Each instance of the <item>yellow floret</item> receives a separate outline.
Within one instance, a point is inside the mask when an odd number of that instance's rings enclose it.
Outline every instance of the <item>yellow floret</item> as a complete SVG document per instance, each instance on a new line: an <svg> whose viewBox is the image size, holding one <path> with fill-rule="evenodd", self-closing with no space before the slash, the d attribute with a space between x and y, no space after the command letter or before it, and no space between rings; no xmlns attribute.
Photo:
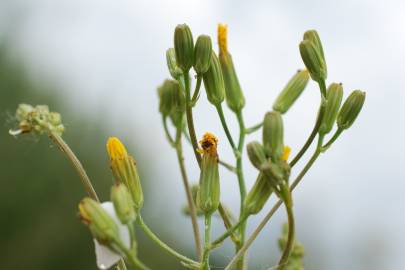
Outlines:
<svg viewBox="0 0 405 270"><path fill-rule="evenodd" d="M116 137L110 137L107 142L107 150L108 154L112 160L117 159L121 159L128 155L125 147L120 140Z"/></svg>

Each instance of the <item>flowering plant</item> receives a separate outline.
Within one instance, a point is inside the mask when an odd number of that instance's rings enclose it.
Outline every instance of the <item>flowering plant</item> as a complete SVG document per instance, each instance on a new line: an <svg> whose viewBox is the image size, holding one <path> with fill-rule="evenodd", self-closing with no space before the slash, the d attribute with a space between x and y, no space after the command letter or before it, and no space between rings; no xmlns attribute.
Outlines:
<svg viewBox="0 0 405 270"><path fill-rule="evenodd" d="M275 100L271 111L264 114L263 121L251 127L246 127L243 115L245 100L233 60L228 48L227 25L218 25L219 54L212 49L211 37L200 34L195 43L190 29L186 24L176 26L174 34L174 47L166 51L167 65L172 78L165 80L158 89L159 105L164 132L170 144L176 152L188 205L185 212L190 218L194 234L195 258L190 258L176 251L161 240L147 225L141 215L144 197L136 163L122 142L116 136L107 140L107 151L114 180L111 190L111 201L101 203L81 163L61 136L65 130L60 114L51 111L45 105L35 106L21 103L17 110L18 128L9 132L15 136L26 133L47 134L69 159L77 171L88 194L79 204L80 218L89 229L94 239L98 266L102 270L116 265L117 269L126 269L126 263L137 269L150 269L138 257L134 226L139 226L149 238L161 248L179 260L186 269L210 270L210 253L229 238L235 246L236 253L224 270L236 269L241 270L248 269L246 252L266 224L281 205L286 209L287 223L279 240L279 244L282 254L276 268L280 270L302 270L303 246L295 240L295 224L292 193L319 156L323 153L354 123L365 101L365 92L354 90L343 103L343 86L339 83L332 83L326 87L327 69L322 43L316 30L306 31L299 45L300 54L306 68L295 73ZM284 142L283 117L303 92L311 78L320 87L320 105L313 129L305 143L293 158L289 159L291 150ZM198 143L192 110L198 103L203 83L207 99L214 106L235 158L234 166L222 160L217 148L218 139L214 134L206 132ZM221 166L235 174L240 192L240 210L237 218L221 201ZM191 145L200 175L199 184L192 186L189 181L187 169L184 164L183 147L184 140ZM246 224L250 217L261 211L272 194L279 199L250 236L246 236ZM248 191L245 185L242 157L246 151L251 163L257 170L257 178L252 188ZM239 127L238 140L230 133L223 109L223 101L236 116ZM222 236L211 240L211 217L218 212L225 226ZM316 139L315 151L294 180L290 179L291 172ZM246 136L262 129L262 141L251 141L245 146ZM198 220L200 216L204 216L204 241L202 241ZM192 84L191 70L195 71L196 85L193 92L191 88ZM334 134L330 135L335 126Z"/></svg>

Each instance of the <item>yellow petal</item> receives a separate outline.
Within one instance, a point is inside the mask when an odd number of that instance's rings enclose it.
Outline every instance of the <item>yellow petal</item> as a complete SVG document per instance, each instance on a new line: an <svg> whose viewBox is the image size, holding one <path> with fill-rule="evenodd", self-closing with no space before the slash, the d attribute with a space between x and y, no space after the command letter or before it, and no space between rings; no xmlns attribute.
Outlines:
<svg viewBox="0 0 405 270"><path fill-rule="evenodd" d="M107 142L107 150L108 154L112 160L115 159L121 159L128 155L125 147L120 140L116 137L110 137Z"/></svg>

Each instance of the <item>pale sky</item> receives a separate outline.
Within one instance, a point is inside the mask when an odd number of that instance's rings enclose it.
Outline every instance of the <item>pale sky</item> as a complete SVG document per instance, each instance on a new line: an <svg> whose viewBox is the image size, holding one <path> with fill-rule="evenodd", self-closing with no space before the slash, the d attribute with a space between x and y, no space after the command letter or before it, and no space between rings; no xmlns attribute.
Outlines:
<svg viewBox="0 0 405 270"><path fill-rule="evenodd" d="M256 124L271 107L275 97L295 71L303 67L297 45L306 29L317 29L323 42L328 68L328 82L343 82L346 97L353 89L361 89L367 92L366 104L357 121L317 163L294 194L298 237L307 248L307 255L311 264L308 268L336 270L347 269L386 269L397 270L403 263L402 256L405 252L405 217L402 211L405 205L405 180L402 166L404 145L400 138L404 135L404 121L403 112L405 57L405 1L319 1L195 1L187 0L164 1L48 0L3 0L0 4L0 36L7 36L16 56L28 66L33 77L56 85L55 90L67 100L66 105L88 116L100 116L110 126L111 134L121 136L128 141L135 134L142 151L150 153L145 159L155 163L155 168L150 174L161 190L172 191L150 201L156 203L149 210L149 216L163 215L177 220L167 221L167 233L174 233L179 226L179 219L184 232L191 234L188 220L182 220L178 210L186 199L177 195L183 192L174 153L165 141L158 111L156 88L169 75L165 63L165 49L172 47L173 29L179 23L189 23L195 37L199 34L210 34L216 41L216 24L221 22L229 24L229 45L246 98L245 119L248 125ZM312 81L301 98L285 118L286 141L296 153L311 130L315 116L320 92ZM281 210L265 229L250 251L250 257L259 265L270 267L277 255L275 243L280 230L280 223L286 218ZM213 109L203 96L195 111L198 135L209 130L220 136L220 155L226 160L232 160L232 155ZM222 200L236 210L238 201L236 182L229 173L222 171ZM248 188L253 184L256 173L246 158L244 162ZM187 163L193 180L199 178L191 151L186 151ZM232 112L227 112L232 130L236 135L237 129ZM216 255L228 258L233 253L229 246ZM262 217L264 212L250 221L249 230L253 229ZM184 246L192 247L191 239L181 238ZM260 133L247 138L247 142L260 138ZM218 222L215 234L219 234L222 228ZM168 210L167 199L171 202Z"/></svg>

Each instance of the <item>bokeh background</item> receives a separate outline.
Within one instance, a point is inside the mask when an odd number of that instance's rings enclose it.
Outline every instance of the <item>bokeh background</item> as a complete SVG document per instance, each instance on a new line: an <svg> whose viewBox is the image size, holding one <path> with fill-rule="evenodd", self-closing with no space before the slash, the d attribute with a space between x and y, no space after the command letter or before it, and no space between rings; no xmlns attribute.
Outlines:
<svg viewBox="0 0 405 270"><path fill-rule="evenodd" d="M195 34L210 34L215 40L217 23L224 22L229 24L229 43L247 102L244 114L248 126L257 123L270 108L277 94L297 69L303 67L297 46L305 30L317 28L323 41L329 72L328 82L342 82L347 96L350 91L359 88L367 92L366 104L357 121L316 164L294 194L298 238L306 247L305 267L310 270L373 269L402 270L405 251L405 180L403 166L404 105L405 39L404 1L348 1L246 1L70 0L0 0L0 269L96 269L93 247L90 235L77 218L77 203L85 194L76 174L66 159L46 138L27 136L16 139L8 135L8 129L13 127L13 114L18 103L47 104L54 110L61 112L67 129L64 137L82 161L102 198L107 201L111 180L105 149L105 141L110 135L119 136L138 160L146 196L144 211L145 219L161 238L180 251L192 256L192 232L189 220L179 211L186 202L174 152L166 142L158 112L156 88L168 75L164 53L171 46L174 27L179 23L188 23ZM295 154L310 132L315 118L319 95L316 85L311 82L306 91L285 118L286 140ZM285 218L283 211L279 211L263 231L249 252L251 269L268 269L276 264L279 253L276 242ZM203 95L195 111L197 134L210 130L221 138L219 151L224 160L232 161L232 154L225 140L214 110ZM139 232L140 256L154 269L182 269L177 262L162 252ZM238 194L236 180L227 171L221 171L223 201L236 212L238 208ZM225 266L233 252L229 242L215 252L213 263L218 270ZM199 174L190 149L186 150L186 160L191 178L196 182ZM254 183L255 173L248 161L244 160L248 188ZM249 222L250 233L272 204L272 200L263 211ZM232 131L237 132L235 117L227 111ZM221 222L217 219L214 223L214 234L219 235L222 230ZM260 138L260 133L249 137L247 141Z"/></svg>

